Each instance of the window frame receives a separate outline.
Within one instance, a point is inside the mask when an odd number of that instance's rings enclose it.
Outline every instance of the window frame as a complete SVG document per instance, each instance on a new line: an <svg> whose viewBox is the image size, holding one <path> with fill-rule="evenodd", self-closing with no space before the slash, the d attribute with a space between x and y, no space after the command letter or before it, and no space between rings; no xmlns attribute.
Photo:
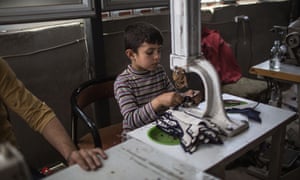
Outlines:
<svg viewBox="0 0 300 180"><path fill-rule="evenodd" d="M165 6L169 6L169 1L171 0L101 0L102 11L122 10L127 9L134 9L143 8L156 7Z"/></svg>
<svg viewBox="0 0 300 180"><path fill-rule="evenodd" d="M81 3L73 4L64 4L52 5L38 6L14 7L0 8L0 24L11 24L22 23L42 21L55 20L80 18L89 17L95 16L95 9L94 0L82 0Z"/></svg>

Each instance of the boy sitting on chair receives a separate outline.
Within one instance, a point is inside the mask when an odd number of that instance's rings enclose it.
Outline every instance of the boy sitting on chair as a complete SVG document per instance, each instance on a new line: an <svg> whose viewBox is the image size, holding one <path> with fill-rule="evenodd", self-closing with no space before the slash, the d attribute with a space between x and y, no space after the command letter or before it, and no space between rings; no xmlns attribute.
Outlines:
<svg viewBox="0 0 300 180"><path fill-rule="evenodd" d="M123 72L119 74L114 84L114 89L115 97L119 105L122 114L124 118L123 123L123 140L126 140L126 133L156 120L159 116L159 115L167 110L171 107L175 107L183 103L185 96L190 96L194 104L199 104L203 98L203 94L198 91L189 90L183 93L178 92L168 77L163 67L160 63L162 44L163 46L163 37L159 29L148 23L139 22L129 25L125 30L124 40L125 44L125 53L131 62Z"/></svg>

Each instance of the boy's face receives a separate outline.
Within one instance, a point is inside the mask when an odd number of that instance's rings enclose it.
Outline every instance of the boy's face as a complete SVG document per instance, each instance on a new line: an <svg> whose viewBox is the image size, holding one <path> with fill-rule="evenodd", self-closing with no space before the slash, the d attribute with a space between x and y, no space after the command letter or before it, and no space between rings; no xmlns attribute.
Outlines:
<svg viewBox="0 0 300 180"><path fill-rule="evenodd" d="M151 71L155 70L160 61L161 55L161 51L162 45L154 44L149 44L145 42L138 48L137 53L136 53L129 49L126 50L126 54L131 60L132 67L137 70L144 70Z"/></svg>

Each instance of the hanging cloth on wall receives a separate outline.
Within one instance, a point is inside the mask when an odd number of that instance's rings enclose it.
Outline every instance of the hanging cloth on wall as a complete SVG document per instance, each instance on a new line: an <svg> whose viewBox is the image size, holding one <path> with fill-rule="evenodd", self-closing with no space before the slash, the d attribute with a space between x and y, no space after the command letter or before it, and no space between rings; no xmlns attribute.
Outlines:
<svg viewBox="0 0 300 180"><path fill-rule="evenodd" d="M201 45L203 54L207 60L209 60L215 68L219 76L220 80L222 84L233 83L237 81L242 77L241 70L241 69L237 63L237 61L232 50L229 45L221 36L219 32L215 30L211 30L203 26L202 30Z"/></svg>

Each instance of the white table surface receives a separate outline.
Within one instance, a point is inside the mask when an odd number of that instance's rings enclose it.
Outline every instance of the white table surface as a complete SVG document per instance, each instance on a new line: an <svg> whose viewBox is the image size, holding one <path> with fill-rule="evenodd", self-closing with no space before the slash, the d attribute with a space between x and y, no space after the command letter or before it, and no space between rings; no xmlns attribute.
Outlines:
<svg viewBox="0 0 300 180"><path fill-rule="evenodd" d="M300 114L300 66L293 65L284 63L281 63L280 70L278 71L271 70L269 67L269 60L268 60L261 63L251 67L249 71L250 73L255 74L259 76L270 78L273 78L271 79L279 81L281 80L293 83L297 85L297 98L298 114ZM299 140L298 144L300 144L300 120L298 120L298 134Z"/></svg>
<svg viewBox="0 0 300 180"><path fill-rule="evenodd" d="M81 180L85 179L90 180L97 180L101 179L108 180L132 180L136 179L151 180L174 180L178 179L201 180L218 180L215 177L197 170L195 168L180 162L178 160L174 159L169 156L164 154L152 147L135 139L130 139L125 142L108 149L106 152L109 158L107 160L103 160L103 167L102 167L96 171L92 171L88 172L81 169L78 165L74 165L58 172L43 179L46 180Z"/></svg>
<svg viewBox="0 0 300 180"><path fill-rule="evenodd" d="M103 167L96 171L92 172L87 172L81 169L78 165L74 165L45 178L45 180L55 180L59 179L70 180L88 179L90 180L107 179L112 180L123 179L127 180L136 179L190 179L205 180L209 179L213 180L218 179L204 172L215 168L227 163L237 158L249 150L255 147L271 135L278 134L278 142L275 147L276 153L280 154L282 145L282 133L288 123L295 119L296 116L294 112L289 111L263 104L257 105L257 110L261 112L262 123L249 121L249 129L233 137L225 138L223 145L200 145L196 152L190 154L184 152L180 145L162 145L155 142L150 139L147 134L149 130L154 124L150 124L133 131L129 134L132 138L122 143L111 148L106 151L109 157L107 160L103 160ZM276 177L280 171L278 165L280 158L276 158L275 166L271 166L275 173L272 177ZM252 107L254 102L249 101Z"/></svg>
<svg viewBox="0 0 300 180"><path fill-rule="evenodd" d="M269 62L271 61L267 60L259 64L252 66L249 71L250 73L261 76L268 77L276 79L288 81L294 83L300 83L300 66L293 65L284 63L281 63L280 68L280 70L274 70L270 69Z"/></svg>
<svg viewBox="0 0 300 180"><path fill-rule="evenodd" d="M192 154L186 153L180 145L166 145L160 144L150 139L147 134L150 128L154 126L156 123L149 124L131 132L129 134L130 137L140 140L142 142L146 143L160 151L173 157L173 158L185 163L201 171L206 171L212 168L217 165L224 163L225 165L231 161L234 160L243 154L252 149L262 142L268 137L274 133L281 128L285 128L286 125L295 120L296 116L294 112L289 111L274 107L264 104L259 104L256 109L261 112L260 115L262 122L260 123L250 120L249 121L249 128L243 132L233 137L224 138L224 144L220 145L215 145L211 144L205 145L200 145L196 151ZM227 95L222 99L233 98L238 99L242 99L238 97ZM254 106L255 102L243 99L246 101L250 102L250 106Z"/></svg>

